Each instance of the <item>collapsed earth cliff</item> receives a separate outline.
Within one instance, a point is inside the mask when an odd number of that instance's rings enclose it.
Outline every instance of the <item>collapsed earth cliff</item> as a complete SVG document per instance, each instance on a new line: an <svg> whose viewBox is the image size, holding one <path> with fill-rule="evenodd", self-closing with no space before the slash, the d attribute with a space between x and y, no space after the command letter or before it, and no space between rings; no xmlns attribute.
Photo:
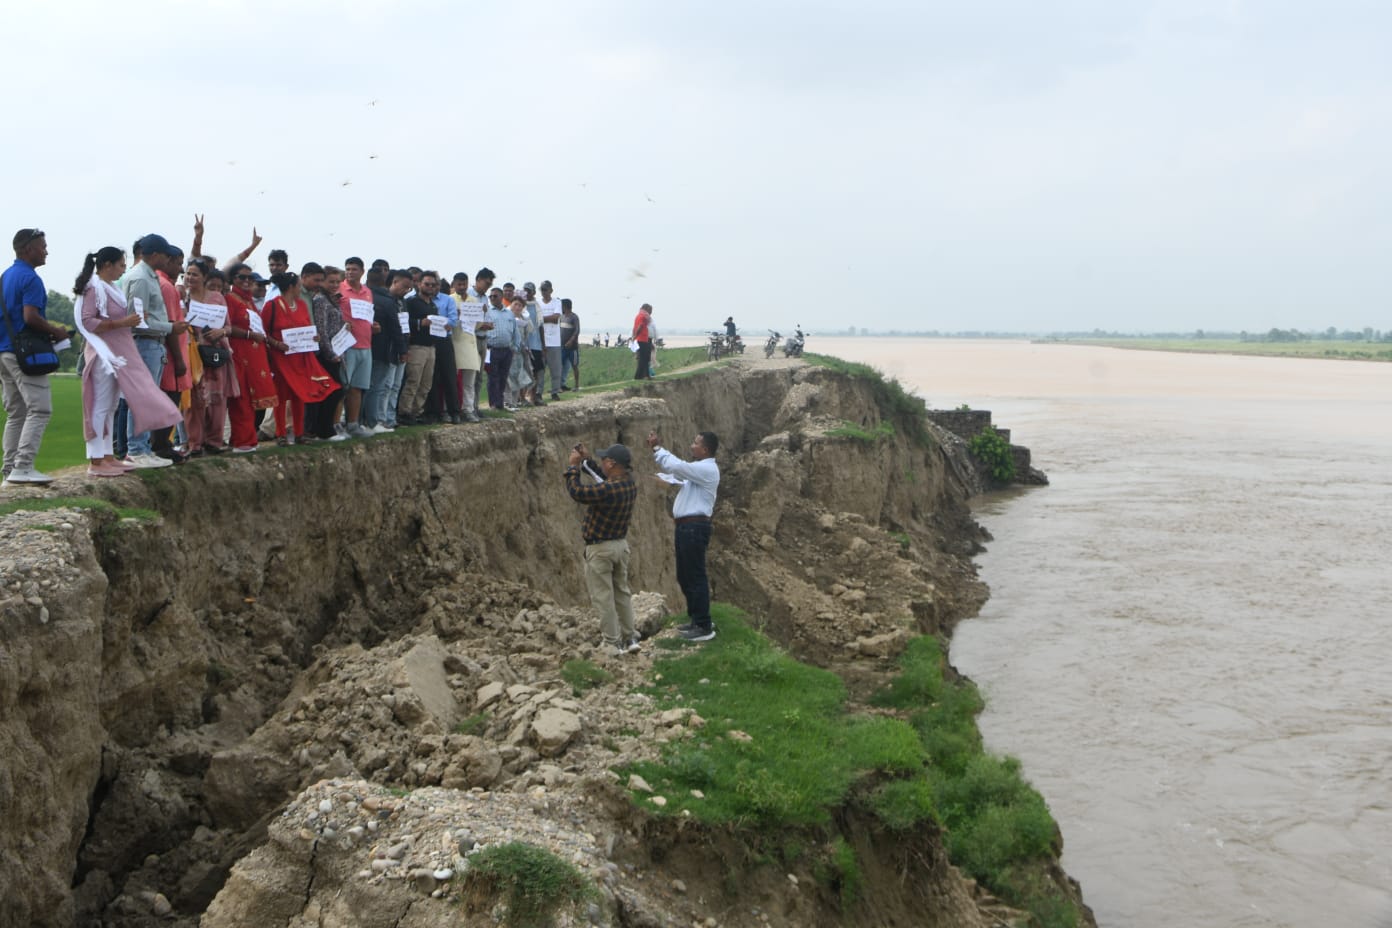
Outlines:
<svg viewBox="0 0 1392 928"><path fill-rule="evenodd" d="M0 516L0 925L492 925L489 904L471 905L451 888L470 848L526 840L575 862L600 891L560 917L568 925L996 925L1020 918L949 865L939 829L930 823L896 834L849 808L837 815L837 830L862 863L866 890L848 911L811 871L759 861L739 832L672 817L613 772L704 723L689 711L659 709L636 688L648 681L670 603L679 611L668 504L647 455L634 454L642 490L629 535L645 650L602 664L614 680L579 694L560 680L566 661L601 658L579 566L579 514L559 479L570 446L621 441L638 450L651 427L680 449L699 428L720 434L723 478L710 559L714 599L737 605L789 654L840 674L856 700L884 682L912 634L945 635L986 598L969 560L983 536L964 505L979 480L955 438L912 411L887 407L879 382L814 365L737 363L467 427L411 430L373 440L211 461L101 485L69 476L47 493L71 496L72 505ZM1058 871L1054 879L1075 899L1077 888Z"/></svg>

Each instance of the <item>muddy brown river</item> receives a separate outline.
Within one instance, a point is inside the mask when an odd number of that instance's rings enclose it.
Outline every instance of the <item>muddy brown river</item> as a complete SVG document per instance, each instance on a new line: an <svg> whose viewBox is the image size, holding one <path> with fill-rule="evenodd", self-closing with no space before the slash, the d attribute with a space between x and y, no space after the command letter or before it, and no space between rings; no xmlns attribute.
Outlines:
<svg viewBox="0 0 1392 928"><path fill-rule="evenodd" d="M1053 481L1049 488L999 494L978 502L977 517L997 538L978 562L993 595L980 617L960 625L950 651L955 665L977 681L989 700L980 724L990 749L1019 756L1060 823L1066 842L1064 862L1106 928L1216 928L1392 925L1392 364L1165 353L985 340L811 338L807 348L873 364L911 386L935 407L990 408Z"/></svg>

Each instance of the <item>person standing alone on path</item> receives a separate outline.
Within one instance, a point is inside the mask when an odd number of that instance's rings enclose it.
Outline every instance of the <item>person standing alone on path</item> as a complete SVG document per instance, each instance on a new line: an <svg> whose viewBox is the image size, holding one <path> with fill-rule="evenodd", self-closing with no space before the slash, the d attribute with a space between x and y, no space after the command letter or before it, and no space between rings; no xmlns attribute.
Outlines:
<svg viewBox="0 0 1392 928"><path fill-rule="evenodd" d="M604 653L609 656L620 656L640 650L633 612L628 575L630 551L626 535L638 489L630 471L631 455L625 446L617 444L598 452L599 464L603 479L593 484L581 483L582 462L592 474L594 466L582 442L572 449L564 475L567 490L572 499L588 506L583 523L585 578L592 604L599 614Z"/></svg>
<svg viewBox="0 0 1392 928"><path fill-rule="evenodd" d="M637 347L636 355L637 363L634 379L651 379L651 360L653 347L650 330L652 308L650 304L645 303L640 308L635 318L632 331L632 338Z"/></svg>
<svg viewBox="0 0 1392 928"><path fill-rule="evenodd" d="M686 640L702 642L714 639L716 632L711 620L709 580L706 565L706 554L712 531L712 518L720 477L719 469L714 457L720 441L714 432L700 432L694 437L690 450L692 460L688 463L662 447L660 438L655 431L650 431L647 441L660 471L680 479L680 488L672 509L675 525L675 540L677 579L686 599L689 622L678 627L679 634Z"/></svg>

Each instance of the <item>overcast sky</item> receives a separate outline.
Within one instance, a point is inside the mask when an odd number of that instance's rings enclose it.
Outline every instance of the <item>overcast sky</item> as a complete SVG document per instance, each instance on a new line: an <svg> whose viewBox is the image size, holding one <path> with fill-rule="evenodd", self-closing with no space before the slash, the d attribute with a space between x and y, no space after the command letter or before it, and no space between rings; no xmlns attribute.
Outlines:
<svg viewBox="0 0 1392 928"><path fill-rule="evenodd" d="M471 273L484 263L515 282L551 278L591 328L626 326L639 302L652 302L658 326L713 328L731 313L748 332L770 327L1046 331L1392 327L1392 57L1392 4L1352 0L1145 2L1127 0L688 2L545 0L534 2L151 0L132 6L54 0L6 10L6 141L2 148L4 234L34 224L49 232L50 263L40 271L51 288L67 291L86 251L155 231L188 248L194 212L206 214L208 251L223 259L247 244L253 225L267 238L252 263L262 270L270 247L286 247L295 268L307 260L337 263L350 254Z"/></svg>

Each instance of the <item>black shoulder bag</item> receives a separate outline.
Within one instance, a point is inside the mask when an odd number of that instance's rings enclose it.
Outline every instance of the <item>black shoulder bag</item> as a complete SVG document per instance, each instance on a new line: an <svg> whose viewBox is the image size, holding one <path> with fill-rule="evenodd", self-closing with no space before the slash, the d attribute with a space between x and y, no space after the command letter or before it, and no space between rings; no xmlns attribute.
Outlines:
<svg viewBox="0 0 1392 928"><path fill-rule="evenodd" d="M3 317L9 333L13 353L16 355L21 372L30 376L47 375L59 369L59 359L51 338L46 334L37 333L27 326L16 332L3 297L3 290L0 290L0 313Z"/></svg>

